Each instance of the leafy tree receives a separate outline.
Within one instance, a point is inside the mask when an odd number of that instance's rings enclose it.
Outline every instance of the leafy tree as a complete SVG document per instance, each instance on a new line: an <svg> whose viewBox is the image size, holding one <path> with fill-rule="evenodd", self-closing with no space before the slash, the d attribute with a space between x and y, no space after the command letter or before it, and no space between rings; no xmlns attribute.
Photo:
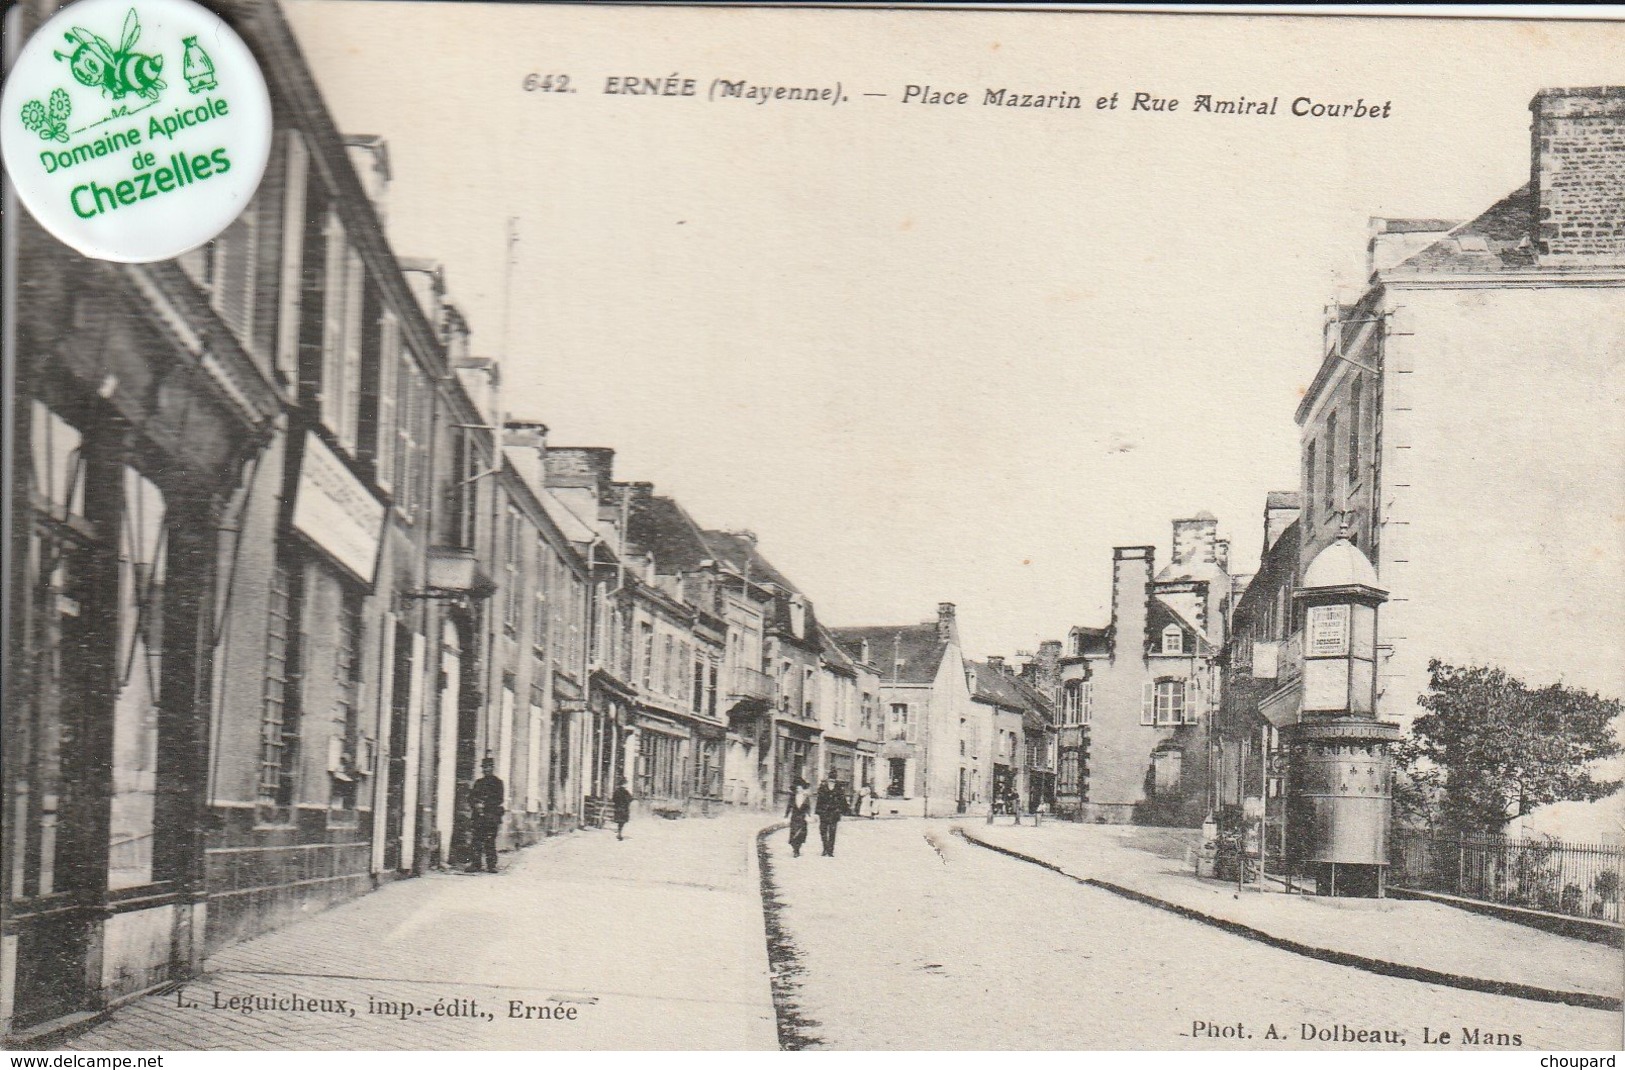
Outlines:
<svg viewBox="0 0 1625 1070"><path fill-rule="evenodd" d="M1622 712L1621 701L1559 684L1533 689L1499 668L1450 666L1435 659L1429 662L1430 688L1418 701L1429 712L1417 718L1395 754L1412 790L1436 800L1440 819L1454 829L1471 832L1498 832L1509 822L1543 805L1559 801L1602 799L1619 788L1621 780L1596 780L1589 765L1623 753L1615 725Z"/></svg>

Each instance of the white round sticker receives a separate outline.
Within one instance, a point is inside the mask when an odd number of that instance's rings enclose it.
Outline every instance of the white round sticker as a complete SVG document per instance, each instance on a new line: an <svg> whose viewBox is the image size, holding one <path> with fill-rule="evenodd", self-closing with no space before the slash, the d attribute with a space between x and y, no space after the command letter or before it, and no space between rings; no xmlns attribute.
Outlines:
<svg viewBox="0 0 1625 1070"><path fill-rule="evenodd" d="M89 257L134 264L168 259L197 248L217 236L239 216L257 190L268 161L272 132L270 99L258 64L240 37L217 15L190 0L77 0L44 23L24 47L0 95L0 152L19 199L47 231Z"/></svg>

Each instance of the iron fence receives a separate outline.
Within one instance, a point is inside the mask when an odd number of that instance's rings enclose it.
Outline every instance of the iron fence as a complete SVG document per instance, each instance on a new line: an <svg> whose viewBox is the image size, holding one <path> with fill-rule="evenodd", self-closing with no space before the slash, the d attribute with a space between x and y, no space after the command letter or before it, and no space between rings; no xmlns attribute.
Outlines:
<svg viewBox="0 0 1625 1070"><path fill-rule="evenodd" d="M1512 839L1487 835L1457 835L1397 830L1391 838L1389 885L1617 923L1621 921L1621 886L1625 871L1625 849L1615 845L1572 843L1551 839Z"/></svg>

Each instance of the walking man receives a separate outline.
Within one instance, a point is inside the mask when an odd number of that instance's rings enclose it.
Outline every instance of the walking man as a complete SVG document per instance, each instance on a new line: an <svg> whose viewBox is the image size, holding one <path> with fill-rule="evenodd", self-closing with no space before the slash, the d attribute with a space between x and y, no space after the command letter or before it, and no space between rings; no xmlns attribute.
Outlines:
<svg viewBox="0 0 1625 1070"><path fill-rule="evenodd" d="M477 873L483 864L490 873L497 873L497 857L496 838L505 809L505 786L503 781L494 774L494 760L486 757L482 764L483 775L470 786L469 801L471 810L474 856L468 871Z"/></svg>
<svg viewBox="0 0 1625 1070"><path fill-rule="evenodd" d="M624 840L623 831L630 818L630 811L633 797L628 788L627 782L623 776L618 782L617 786L612 795L613 818L616 824L617 840Z"/></svg>
<svg viewBox="0 0 1625 1070"><path fill-rule="evenodd" d="M833 773L830 773L818 790L814 809L819 819L819 829L823 847L822 856L834 857L837 830L840 819L846 808L845 795Z"/></svg>

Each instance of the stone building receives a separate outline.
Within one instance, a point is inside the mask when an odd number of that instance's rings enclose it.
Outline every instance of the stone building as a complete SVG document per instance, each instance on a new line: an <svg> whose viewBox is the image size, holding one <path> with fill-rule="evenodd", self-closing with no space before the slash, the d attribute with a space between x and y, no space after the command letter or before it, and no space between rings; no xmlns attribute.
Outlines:
<svg viewBox="0 0 1625 1070"><path fill-rule="evenodd" d="M1061 799L1087 821L1190 825L1199 823L1212 804L1213 717L1220 685L1215 660L1224 643L1233 587L1229 571L1229 545L1217 536L1217 519L1203 513L1173 522L1173 561L1158 571L1152 545L1114 548L1111 620L1105 629L1073 629L1069 654L1060 660L1063 732L1075 708L1080 728L1087 724L1087 801L1063 794ZM1068 772L1067 750L1063 750L1062 773Z"/></svg>
<svg viewBox="0 0 1625 1070"><path fill-rule="evenodd" d="M1379 617L1378 704L1381 719L1408 724L1428 683L1427 661L1498 665L1538 686L1561 681L1616 696L1625 690L1625 671L1607 638L1625 632L1625 601L1598 593L1625 590L1614 532L1625 509L1625 487L1606 467L1625 452L1625 425L1619 418L1621 355L1625 350L1625 87L1544 90L1533 99L1528 181L1467 221L1373 219L1367 289L1357 302L1332 310L1318 370L1296 412L1302 443L1299 569L1333 541L1343 524L1392 595Z"/></svg>
<svg viewBox="0 0 1625 1070"><path fill-rule="evenodd" d="M971 673L960 649L955 605L942 602L935 620L913 625L835 628L832 633L851 658L874 665L879 671L879 714L883 725L878 757L882 814L937 816L977 812L987 806L983 777L991 777L992 724L984 724L988 708L972 701Z"/></svg>

